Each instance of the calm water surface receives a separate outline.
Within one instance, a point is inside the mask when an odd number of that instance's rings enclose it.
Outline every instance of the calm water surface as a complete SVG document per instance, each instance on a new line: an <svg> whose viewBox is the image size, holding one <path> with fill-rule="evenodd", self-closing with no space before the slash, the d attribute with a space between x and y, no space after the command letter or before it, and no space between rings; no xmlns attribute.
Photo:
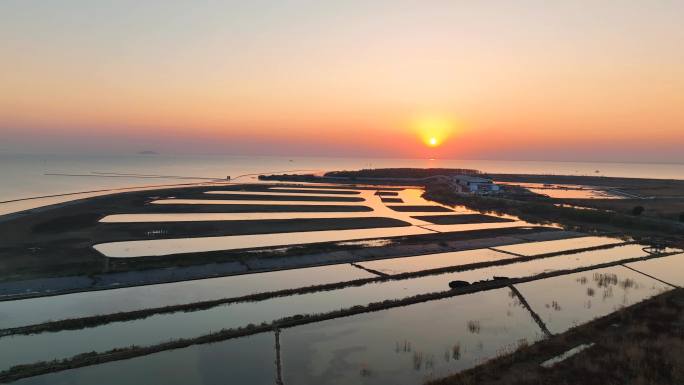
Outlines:
<svg viewBox="0 0 684 385"><path fill-rule="evenodd" d="M107 290L86 292L56 296L21 300L0 302L0 328L7 328L69 318L73 318L126 311L226 298L236 297L252 294L322 284L376 277L372 274L347 264L334 265L223 277Z"/></svg>
<svg viewBox="0 0 684 385"><path fill-rule="evenodd" d="M326 171L333 170L390 167L422 167L472 168L494 173L517 173L573 175L602 175L607 176L684 179L684 164L650 164L517 161L399 159L375 159L242 156L187 156L165 155L92 155L22 154L0 153L0 180L12 182L0 184L0 201L53 194L70 193L90 190L174 183L192 181L188 179L169 178L175 176L224 179L228 175L234 178L240 175L295 170L307 170ZM109 174L109 176L94 173L146 174L146 178ZM257 181L253 175L247 175L236 180L242 182ZM68 176L46 175L44 173L59 173L89 176Z"/></svg>
<svg viewBox="0 0 684 385"><path fill-rule="evenodd" d="M134 344L145 345L154 344L173 338L185 338L194 337L224 328L230 328L269 321L297 314L318 313L390 299L397 299L424 293L446 291L451 280L465 280L470 282L483 279L490 279L494 276L523 277L557 269L566 269L622 259L644 254L637 245L628 245L609 250L600 250L502 266L395 281L389 281L342 289L269 299L263 301L231 304L200 311L157 315L141 320L112 323L89 329L0 338L0 363L9 366L49 359L64 358L86 351L102 351Z"/></svg>
<svg viewBox="0 0 684 385"><path fill-rule="evenodd" d="M625 241L616 238L602 237L592 237L582 237L549 241L544 241L511 245L497 247L495 249L504 251L527 256L531 256L549 253L559 252L576 249L622 243Z"/></svg>
<svg viewBox="0 0 684 385"><path fill-rule="evenodd" d="M667 257L643 261L626 264L627 266L660 279L668 283L682 287L684 287L684 254L678 254Z"/></svg>
<svg viewBox="0 0 684 385"><path fill-rule="evenodd" d="M283 375L285 384L325 385L360 384L419 384L428 379L440 377L472 367L523 340L532 342L540 338L541 332L528 313L511 294L508 288L423 303L305 325L283 330L281 336Z"/></svg>
<svg viewBox="0 0 684 385"><path fill-rule="evenodd" d="M552 333L561 333L572 327L606 315L671 289L671 287L621 266L589 271L515 285L525 297L532 308L542 319Z"/></svg>
<svg viewBox="0 0 684 385"><path fill-rule="evenodd" d="M452 266L466 265L469 264L515 258L515 256L488 249L473 250L422 255L400 258L395 258L364 262L358 263L358 265L392 275L403 273L420 271Z"/></svg>
<svg viewBox="0 0 684 385"><path fill-rule="evenodd" d="M182 349L167 351L141 357L64 371L25 379L15 382L18 385L109 385L132 384L161 385L221 385L225 384L274 385L275 365L274 334L264 333L210 344L197 345Z"/></svg>
<svg viewBox="0 0 684 385"><path fill-rule="evenodd" d="M382 237L388 237L431 233L431 231L420 227L411 226L396 227L342 230L336 230L264 234L168 239L146 240L104 243L93 246L96 250L106 256L114 258L132 258L144 256L154 256L169 255L181 253L202 252L261 247L279 246L334 241L342 241Z"/></svg>

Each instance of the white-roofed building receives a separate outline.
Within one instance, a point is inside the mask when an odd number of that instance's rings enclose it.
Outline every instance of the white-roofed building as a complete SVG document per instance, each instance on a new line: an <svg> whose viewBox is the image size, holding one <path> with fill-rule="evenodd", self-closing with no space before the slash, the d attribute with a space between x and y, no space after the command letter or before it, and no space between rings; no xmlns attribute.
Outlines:
<svg viewBox="0 0 684 385"><path fill-rule="evenodd" d="M456 175L452 177L452 181L459 187L462 192L479 193L483 193L498 192L501 188L489 179L480 177L465 175Z"/></svg>

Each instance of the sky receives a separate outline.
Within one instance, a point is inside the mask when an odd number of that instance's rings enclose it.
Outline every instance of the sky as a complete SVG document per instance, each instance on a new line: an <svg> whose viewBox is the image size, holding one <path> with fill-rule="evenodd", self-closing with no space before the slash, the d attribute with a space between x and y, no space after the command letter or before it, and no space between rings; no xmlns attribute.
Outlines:
<svg viewBox="0 0 684 385"><path fill-rule="evenodd" d="M0 2L0 151L47 152L136 152L147 149L167 153L310 155L472 159L669 162L684 162L684 1L527 1L424 0L420 1L192 1L4 0Z"/></svg>

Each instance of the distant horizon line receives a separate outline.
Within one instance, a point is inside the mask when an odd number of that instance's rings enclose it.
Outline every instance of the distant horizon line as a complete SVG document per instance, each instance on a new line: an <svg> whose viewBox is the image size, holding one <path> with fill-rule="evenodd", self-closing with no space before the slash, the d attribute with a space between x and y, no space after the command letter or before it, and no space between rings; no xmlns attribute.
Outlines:
<svg viewBox="0 0 684 385"><path fill-rule="evenodd" d="M82 152L60 151L53 152L11 151L4 149L0 149L0 155L46 156L135 156L146 157L167 156L190 157L199 156L222 157L240 157L244 158L251 157L284 158L307 158L350 159L406 160L443 161L478 161L501 162L535 162L558 163L576 163L587 164L591 163L606 164L611 164L680 165L684 166L684 162L680 161L640 161L608 160L565 160L543 159L525 159L503 158L496 159L488 158L470 158L466 159L435 157L403 157L381 156L370 157L366 156L315 155L287 154L263 154L209 153L184 153L164 152L153 150L143 150L127 152Z"/></svg>

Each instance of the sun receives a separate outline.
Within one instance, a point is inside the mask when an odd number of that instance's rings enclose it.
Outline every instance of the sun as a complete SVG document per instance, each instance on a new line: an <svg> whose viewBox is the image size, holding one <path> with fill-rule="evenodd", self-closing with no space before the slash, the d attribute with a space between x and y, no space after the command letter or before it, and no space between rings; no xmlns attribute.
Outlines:
<svg viewBox="0 0 684 385"><path fill-rule="evenodd" d="M426 146L431 147L437 147L441 145L454 133L455 125L456 125L454 119L445 116L437 115L428 115L415 118L412 123L412 128L417 135Z"/></svg>

